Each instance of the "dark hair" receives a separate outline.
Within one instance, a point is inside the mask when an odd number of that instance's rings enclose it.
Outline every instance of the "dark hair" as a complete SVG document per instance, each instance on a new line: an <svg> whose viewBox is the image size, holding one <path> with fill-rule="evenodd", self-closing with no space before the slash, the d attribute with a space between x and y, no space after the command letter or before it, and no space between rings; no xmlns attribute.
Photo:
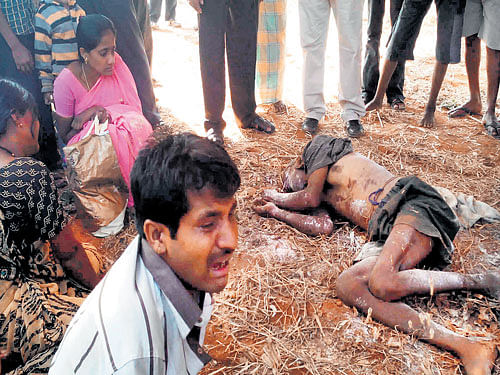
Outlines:
<svg viewBox="0 0 500 375"><path fill-rule="evenodd" d="M30 92L16 82L5 79L0 79L0 136L6 132L8 122L11 117L11 115L15 113L23 117L27 111L32 111L34 118L38 117L38 109L34 98Z"/></svg>
<svg viewBox="0 0 500 375"><path fill-rule="evenodd" d="M187 191L199 191L206 187L212 190L216 197L225 198L233 196L240 185L240 177L237 167L223 147L209 140L190 133L171 135L156 144L151 144L140 152L133 166L130 178L131 190L135 206L137 230L144 237L143 228L144 220L149 219L164 224L169 228L172 238L176 237L180 219L190 210Z"/></svg>
<svg viewBox="0 0 500 375"><path fill-rule="evenodd" d="M90 51L96 48L99 44L104 34L108 31L112 31L116 37L116 30L112 21L108 18L99 14L92 14L80 18L77 28L76 35L78 47L79 58L83 63L83 59L80 53L80 48L84 48L86 51Z"/></svg>

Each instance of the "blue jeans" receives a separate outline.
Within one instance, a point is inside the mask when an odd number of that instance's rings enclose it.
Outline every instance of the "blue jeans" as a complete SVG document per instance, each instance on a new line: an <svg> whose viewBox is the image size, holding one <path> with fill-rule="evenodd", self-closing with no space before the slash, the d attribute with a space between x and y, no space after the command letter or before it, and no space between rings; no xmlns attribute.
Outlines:
<svg viewBox="0 0 500 375"><path fill-rule="evenodd" d="M379 49L385 9L385 0L368 0L368 11L369 9L367 36L367 40L363 70L363 79L362 92L365 102L369 102L374 96L377 88L379 77L379 64L380 58ZM404 100L403 89L404 85L405 65L405 61L400 61L397 66L395 71L390 80L386 93L389 104L395 99ZM391 25L395 24L400 12L404 0L390 0L390 9Z"/></svg>

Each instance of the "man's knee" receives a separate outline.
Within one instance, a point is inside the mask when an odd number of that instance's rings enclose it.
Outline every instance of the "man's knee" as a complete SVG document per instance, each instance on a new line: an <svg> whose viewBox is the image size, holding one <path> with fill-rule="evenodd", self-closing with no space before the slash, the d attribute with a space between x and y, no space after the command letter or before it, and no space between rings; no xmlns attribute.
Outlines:
<svg viewBox="0 0 500 375"><path fill-rule="evenodd" d="M367 289L366 279L367 275L361 267L357 267L359 264L351 267L346 270L344 270L338 278L336 284L336 291L337 295L346 305L351 306L356 306L358 300Z"/></svg>
<svg viewBox="0 0 500 375"><path fill-rule="evenodd" d="M399 299L401 294L402 287L396 274L380 273L375 272L370 275L368 283L368 288L371 294L379 299L387 302Z"/></svg>

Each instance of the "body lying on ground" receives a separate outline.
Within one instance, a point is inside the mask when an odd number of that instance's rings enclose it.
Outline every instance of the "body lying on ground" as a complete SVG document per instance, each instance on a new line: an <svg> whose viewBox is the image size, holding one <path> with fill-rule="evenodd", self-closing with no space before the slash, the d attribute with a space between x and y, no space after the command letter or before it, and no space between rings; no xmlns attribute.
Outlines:
<svg viewBox="0 0 500 375"><path fill-rule="evenodd" d="M317 208L324 202L341 215L368 232L371 241L384 242L380 254L366 257L343 272L337 281L337 294L345 304L355 307L387 325L414 335L432 344L455 353L460 357L468 374L490 374L497 352L494 344L462 336L429 320L423 322L417 312L399 300L403 297L415 294L430 294L454 290L472 290L488 294L500 299L500 274L498 270L482 274L466 275L453 272L433 271L425 269L432 267L442 268L451 262L454 238L460 227L459 220L438 192L432 187L414 176L398 178L381 166L353 150L349 139L338 139L323 135L314 138L305 148L302 156L285 173L284 182L285 188L294 192L282 193L275 190L265 190L262 195L265 202L254 207L257 213L283 221L303 232L310 235L329 234L333 231L333 221L326 210ZM308 215L295 211L312 210Z"/></svg>

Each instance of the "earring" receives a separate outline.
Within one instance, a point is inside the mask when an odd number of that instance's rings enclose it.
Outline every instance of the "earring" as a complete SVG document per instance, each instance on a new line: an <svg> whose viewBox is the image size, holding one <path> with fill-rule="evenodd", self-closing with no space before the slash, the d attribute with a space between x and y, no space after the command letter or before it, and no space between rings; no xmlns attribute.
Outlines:
<svg viewBox="0 0 500 375"><path fill-rule="evenodd" d="M88 64L88 58L86 55L84 58L84 63L87 64Z"/></svg>

